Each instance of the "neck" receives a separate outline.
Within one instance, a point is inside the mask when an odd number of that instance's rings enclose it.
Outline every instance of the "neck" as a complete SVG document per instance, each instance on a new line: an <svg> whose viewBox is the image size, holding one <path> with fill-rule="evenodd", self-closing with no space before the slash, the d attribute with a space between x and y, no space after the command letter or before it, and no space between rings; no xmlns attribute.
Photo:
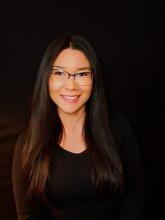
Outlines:
<svg viewBox="0 0 165 220"><path fill-rule="evenodd" d="M83 110L77 112L73 114L66 113L59 110L58 109L58 113L64 127L65 131L66 134L74 132L81 132L83 127L85 115L85 109L81 109Z"/></svg>

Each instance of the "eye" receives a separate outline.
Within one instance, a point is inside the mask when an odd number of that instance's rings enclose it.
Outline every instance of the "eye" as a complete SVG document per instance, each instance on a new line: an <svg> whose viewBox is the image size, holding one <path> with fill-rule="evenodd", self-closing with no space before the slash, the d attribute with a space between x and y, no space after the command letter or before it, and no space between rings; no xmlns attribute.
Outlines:
<svg viewBox="0 0 165 220"><path fill-rule="evenodd" d="M55 71L54 74L59 76L63 76L64 74L64 72L60 71Z"/></svg>
<svg viewBox="0 0 165 220"><path fill-rule="evenodd" d="M87 76L89 74L86 72L82 72L77 74L80 76Z"/></svg>

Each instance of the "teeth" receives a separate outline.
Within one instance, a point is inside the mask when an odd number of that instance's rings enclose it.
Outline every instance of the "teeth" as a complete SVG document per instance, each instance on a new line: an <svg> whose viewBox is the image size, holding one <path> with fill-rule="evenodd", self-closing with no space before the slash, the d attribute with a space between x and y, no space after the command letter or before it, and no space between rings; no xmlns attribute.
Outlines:
<svg viewBox="0 0 165 220"><path fill-rule="evenodd" d="M77 98L79 96L62 96L67 99L72 99L72 100Z"/></svg>

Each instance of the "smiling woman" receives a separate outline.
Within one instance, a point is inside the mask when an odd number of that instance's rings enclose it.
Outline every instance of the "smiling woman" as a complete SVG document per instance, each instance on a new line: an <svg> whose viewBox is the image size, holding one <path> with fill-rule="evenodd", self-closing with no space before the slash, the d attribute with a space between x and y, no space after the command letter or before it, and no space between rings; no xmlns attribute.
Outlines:
<svg viewBox="0 0 165 220"><path fill-rule="evenodd" d="M83 140L81 137L82 127L83 124L82 121L84 119L85 109L85 104L89 98L91 94L92 88L92 81L91 75L85 75L85 73L92 73L90 72L85 72L91 69L89 62L85 55L79 50L68 48L62 51L58 56L55 61L53 65L53 71L49 79L49 90L50 96L52 100L56 105L59 116L63 123L65 129L64 132L64 136L60 144L62 147L63 145L65 149L69 147L71 151L80 151L85 148ZM64 72L68 70L70 72ZM74 75L74 78L70 77ZM72 117L70 116L72 113ZM75 120L77 121L75 124Z"/></svg>
<svg viewBox="0 0 165 220"><path fill-rule="evenodd" d="M62 51L58 56L53 64L53 68L56 68L54 72L50 75L49 84L49 88L50 96L53 101L57 106L58 112L61 117L69 117L64 115L67 113L75 113L81 115L85 114L85 102L89 99L92 89L92 82L90 72L85 72L91 69L89 62L85 55L80 51L75 49L67 48ZM86 76L85 73L89 73ZM69 78L68 76L69 73Z"/></svg>
<svg viewBox="0 0 165 220"><path fill-rule="evenodd" d="M21 220L29 219L34 220L38 219L43 220L53 219L60 220L100 220L141 220L143 215L144 186L141 157L137 141L131 127L128 122L121 114L113 112L107 108L106 96L104 92L104 88L101 71L97 57L92 47L84 37L63 35L59 37L50 44L44 55L40 65L33 94L31 114L28 122L17 141L13 162L12 179L18 219Z"/></svg>

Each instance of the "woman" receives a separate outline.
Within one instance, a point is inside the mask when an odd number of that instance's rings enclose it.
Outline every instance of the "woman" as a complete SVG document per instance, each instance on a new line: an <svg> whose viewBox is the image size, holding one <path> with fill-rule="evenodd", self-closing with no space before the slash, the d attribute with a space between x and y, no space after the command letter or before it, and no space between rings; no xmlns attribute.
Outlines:
<svg viewBox="0 0 165 220"><path fill-rule="evenodd" d="M17 141L13 164L12 179L18 219L40 219L93 220L91 219L131 220L142 219L144 196L144 185L139 148L135 137L129 124L125 118L119 114L108 111L99 63L92 47L86 39L80 36L63 36L59 37L50 44L43 57L39 70L33 95L31 113L27 125Z"/></svg>

